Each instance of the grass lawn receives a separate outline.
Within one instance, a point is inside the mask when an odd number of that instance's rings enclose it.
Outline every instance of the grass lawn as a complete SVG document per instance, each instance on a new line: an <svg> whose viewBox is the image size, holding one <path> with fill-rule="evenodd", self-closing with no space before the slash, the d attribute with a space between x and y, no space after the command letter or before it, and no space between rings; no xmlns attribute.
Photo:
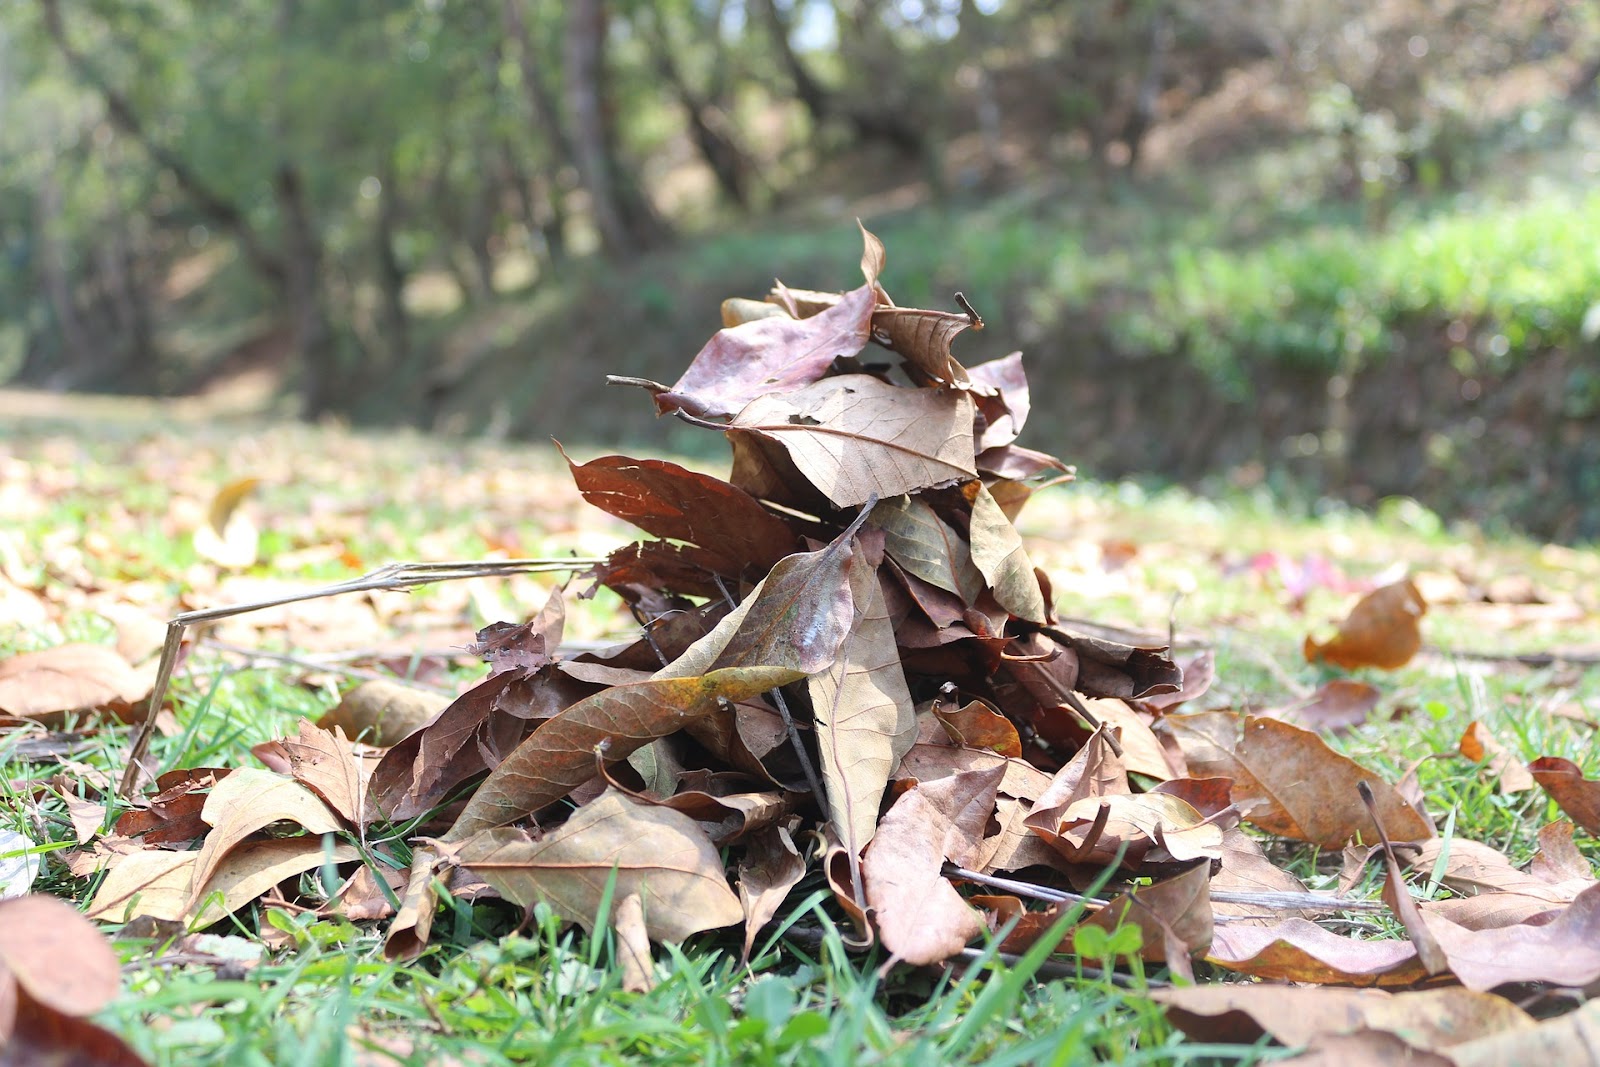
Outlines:
<svg viewBox="0 0 1600 1067"><path fill-rule="evenodd" d="M1116 940L1079 944L1080 956L1004 961L981 949L945 972L896 968L846 948L824 880L813 870L742 966L738 930L655 951L659 983L651 993L625 993L610 937L587 937L540 906L527 920L498 901L447 904L426 955L408 964L385 960L383 927L262 902L181 947L107 926L124 961L123 994L97 1018L155 1064L844 1063L1249 1063L1283 1054L1265 1047L1199 1045L1173 1028L1145 992L1169 981L1163 969L1118 956ZM1489 843L1520 863L1557 810L1541 790L1502 794L1481 765L1456 753L1463 731L1475 720L1522 762L1544 755L1571 758L1592 778L1600 768L1593 734L1600 719L1600 551L1488 538L1398 500L1370 515L1334 508L1312 520L1288 517L1263 497L1210 500L1123 483L1054 487L1030 503L1020 522L1034 562L1050 574L1061 615L1175 638L1183 649L1214 648L1218 680L1189 710L1266 708L1301 700L1336 673L1301 656L1306 633L1326 636L1365 587L1410 572L1430 601L1423 653L1398 672L1361 672L1382 694L1367 724L1332 739L1337 749L1394 780L1420 758L1419 782L1442 832ZM630 539L628 529L580 500L554 451L286 426L164 426L149 417L50 420L15 417L0 423L0 656L79 640L151 651L162 621L177 610L259 598L284 583L323 584L397 561L599 554ZM162 768L260 766L250 749L327 710L362 672L391 673L436 691L456 692L484 669L451 655L489 621L526 619L544 602L549 575L323 601L232 619L195 647L173 686L173 718L154 746ZM34 726L0 728L0 828L25 835L45 861L33 888L86 906L98 879L74 876L61 861L80 843L67 800L106 804L101 827L121 813L108 787L125 765L129 731L97 722L64 723L51 735ZM231 572L198 554L192 541L218 488L244 476L262 479L241 510L259 529L259 563ZM605 593L588 602L569 595L569 643L632 639L634 621ZM1337 883L1341 857L1275 844L1272 857L1321 890ZM1395 932L1387 916L1351 920L1371 937ZM1371 869L1355 893L1376 900L1382 876ZM1417 880L1413 893L1449 895L1436 881ZM312 896L328 886L321 871L304 876ZM1600 859L1595 840L1578 835L1585 856Z"/></svg>

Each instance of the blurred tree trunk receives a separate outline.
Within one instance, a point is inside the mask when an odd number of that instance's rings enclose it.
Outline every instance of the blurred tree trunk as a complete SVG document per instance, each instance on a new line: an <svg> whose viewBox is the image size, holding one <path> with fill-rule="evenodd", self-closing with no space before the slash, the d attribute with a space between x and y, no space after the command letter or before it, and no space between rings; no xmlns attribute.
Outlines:
<svg viewBox="0 0 1600 1067"><path fill-rule="evenodd" d="M567 6L563 70L573 156L606 252L621 256L633 255L662 241L664 226L630 176L618 163L611 114L605 98L604 48L607 22L604 0L573 0Z"/></svg>
<svg viewBox="0 0 1600 1067"><path fill-rule="evenodd" d="M282 243L285 268L282 295L292 343L300 358L302 415L311 420L332 411L346 388L357 383L354 369L341 366L338 339L328 315L323 296L324 247L318 237L306 199L302 175L293 163L281 163L274 176L274 194L283 225Z"/></svg>
<svg viewBox="0 0 1600 1067"><path fill-rule="evenodd" d="M45 295L56 329L60 358L51 386L70 388L83 384L84 374L83 363L91 356L92 346L80 320L68 260L68 249L58 232L61 213L61 190L53 174L47 174L42 181L35 199L35 232L38 238L38 282Z"/></svg>
<svg viewBox="0 0 1600 1067"><path fill-rule="evenodd" d="M409 319L404 300L406 272L398 254L397 239L403 208L399 198L399 182L392 151L380 175L381 187L374 231L374 240L380 296L380 328L389 356L387 365L397 368L408 367L411 348L411 335Z"/></svg>
<svg viewBox="0 0 1600 1067"><path fill-rule="evenodd" d="M689 122L691 137L701 157L709 168L723 194L743 211L750 208L750 187L754 170L754 164L726 130L726 114L715 91L700 95L690 84L674 54L664 14L658 15L645 4L634 23L642 31L657 72L674 93ZM719 56L717 67L725 70L725 57ZM712 17L720 19L720 7ZM706 28L694 26L696 33ZM714 24L707 32L716 33Z"/></svg>

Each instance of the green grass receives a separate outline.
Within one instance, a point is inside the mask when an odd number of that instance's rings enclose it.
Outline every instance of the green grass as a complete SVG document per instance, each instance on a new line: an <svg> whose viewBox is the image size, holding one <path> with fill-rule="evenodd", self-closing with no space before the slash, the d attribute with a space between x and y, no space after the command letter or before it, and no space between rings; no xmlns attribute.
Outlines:
<svg viewBox="0 0 1600 1067"><path fill-rule="evenodd" d="M436 921L433 947L414 963L384 961L380 927L253 907L214 929L234 951L255 946L262 962L236 974L176 958L164 946L124 938L125 992L100 1018L156 1064L554 1063L817 1064L1247 1063L1275 1054L1252 1048L1212 1048L1186 1041L1142 993L1167 975L1123 960L1116 980L1070 963L960 961L946 972L881 971L881 958L846 951L814 872L789 900L787 935L764 937L749 968L739 966L736 941L708 935L655 955L661 984L649 994L623 993L608 936L586 937L541 908L520 931L521 915L502 904L451 902ZM1219 681L1197 706L1238 708L1283 703L1332 675L1299 657L1300 638L1337 620L1351 596L1319 587L1292 611L1277 573L1248 566L1266 550L1295 561L1316 554L1355 579L1396 567L1460 575L1472 586L1524 575L1550 601L1572 600L1588 613L1553 621L1528 608L1520 626L1485 626L1480 609L1439 604L1425 620L1430 651L1399 672L1369 675L1386 694L1373 721L1334 744L1393 779L1422 756L1452 753L1467 722L1479 719L1521 758L1567 755L1595 775L1600 764L1589 727L1550 712L1563 705L1600 719L1600 669L1534 668L1455 656L1591 643L1600 555L1454 530L1415 505L1391 504L1374 516L1337 508L1314 520L1291 518L1259 494L1206 498L1118 483L1053 488L1030 504L1022 525L1035 561L1052 573L1062 613L1162 633L1175 618L1181 638L1215 645ZM271 551L298 564L290 577L320 582L389 560L474 557L506 543L529 555L596 551L627 533L576 499L548 450L456 446L408 436L369 437L295 427L221 427L180 436L150 426L45 428L17 423L0 486L19 520L0 548L12 579L46 589L62 614L45 625L0 631L0 654L73 640L114 641L117 630L81 596L95 586L160 614L220 597L228 590L188 543L186 522L202 513L207 491L242 473L268 478L252 507ZM337 699L337 674L309 680L296 668L244 669L237 658L197 649L175 688L177 733L155 742L161 766L254 766L248 746L280 735ZM47 857L73 842L61 789L88 788L93 771L121 772L127 731L88 728L65 779L54 764L16 759L21 733L0 734L0 827L24 831ZM1418 769L1431 808L1461 836L1486 841L1522 861L1555 809L1539 791L1504 798L1465 760L1449 754ZM578 603L569 636L593 639L629 633L631 621L599 598ZM480 623L457 590L419 591L386 624L399 634L411 617L438 611ZM1336 879L1340 857L1274 845L1274 853L1320 888ZM35 888L84 904L95 886L48 861ZM534 612L542 589L532 582L484 592L514 612ZM261 949L261 932L276 931L292 948ZM332 543L350 550L350 561L309 551ZM285 632L262 630L261 645L286 643ZM254 576L279 576L269 561Z"/></svg>

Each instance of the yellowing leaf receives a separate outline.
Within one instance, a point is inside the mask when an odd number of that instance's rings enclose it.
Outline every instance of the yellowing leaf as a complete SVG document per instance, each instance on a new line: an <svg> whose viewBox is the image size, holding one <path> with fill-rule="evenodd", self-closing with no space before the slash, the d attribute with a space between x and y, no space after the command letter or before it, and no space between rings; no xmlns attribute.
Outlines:
<svg viewBox="0 0 1600 1067"><path fill-rule="evenodd" d="M1426 613L1426 605L1414 583L1406 579L1377 589L1358 602L1332 639L1327 642L1319 642L1308 636L1305 641L1304 654L1308 662L1322 661L1350 669L1370 666L1390 670L1405 666L1421 647L1420 619Z"/></svg>
<svg viewBox="0 0 1600 1067"><path fill-rule="evenodd" d="M246 477L229 482L217 491L210 504L206 524L196 530L193 538L195 551L200 557L224 567L238 569L246 568L256 563L259 543L259 531L240 506L259 484L260 478Z"/></svg>
<svg viewBox="0 0 1600 1067"><path fill-rule="evenodd" d="M989 491L981 482L974 482L965 487L973 507L970 534L972 560L991 587L996 600L1015 616L1041 624L1045 622L1048 612L1038 580L1018 532Z"/></svg>
<svg viewBox="0 0 1600 1067"><path fill-rule="evenodd" d="M333 833L343 828L343 824L326 804L299 782L261 770L243 768L234 771L217 783L206 799L201 818L212 827L196 857L190 889L189 905L197 902L204 894L213 875L230 850L253 834L279 822L294 823L313 834Z"/></svg>

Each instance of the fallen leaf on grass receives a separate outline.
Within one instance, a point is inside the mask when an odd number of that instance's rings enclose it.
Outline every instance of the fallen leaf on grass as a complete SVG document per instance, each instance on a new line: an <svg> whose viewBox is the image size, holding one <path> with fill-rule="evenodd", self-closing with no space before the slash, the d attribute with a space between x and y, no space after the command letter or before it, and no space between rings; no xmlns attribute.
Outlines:
<svg viewBox="0 0 1600 1067"><path fill-rule="evenodd" d="M648 993L655 987L654 962L651 953L643 903L638 893L627 893L619 899L612 915L612 928L616 936L614 953L622 971L621 988L625 993Z"/></svg>
<svg viewBox="0 0 1600 1067"><path fill-rule="evenodd" d="M448 697L389 680L376 679L363 682L345 693L338 704L317 720L317 725L326 730L339 728L351 739L379 748L391 747L435 718L451 702Z"/></svg>
<svg viewBox="0 0 1600 1067"><path fill-rule="evenodd" d="M336 727L331 731L319 728L306 719L299 722L299 735L294 741L287 738L257 746L252 750L274 771L291 776L314 792L352 827L362 827L377 814L368 810L366 800L368 771L341 730Z"/></svg>
<svg viewBox="0 0 1600 1067"><path fill-rule="evenodd" d="M135 705L149 696L153 679L132 668L114 648L94 644L67 644L39 651L18 654L0 663L0 713L39 721L56 729L71 715L110 714L129 722L137 715Z"/></svg>
<svg viewBox="0 0 1600 1067"><path fill-rule="evenodd" d="M867 901L886 949L913 966L935 963L953 956L982 931L981 918L940 872L944 860L966 863L981 845L985 827L993 811L1001 768L961 773L913 787L898 798L881 823L861 862Z"/></svg>
<svg viewBox="0 0 1600 1067"><path fill-rule="evenodd" d="M1379 588L1361 599L1340 626L1336 635L1327 642L1319 642L1309 636L1305 639L1304 656L1308 662L1322 661L1348 669L1371 667L1392 670L1405 666L1421 647L1420 619L1426 611L1426 605L1412 580L1407 579Z"/></svg>
<svg viewBox="0 0 1600 1067"><path fill-rule="evenodd" d="M329 862L347 864L360 856L353 845L339 844L327 847L321 837L302 837L247 842L233 849L216 865L204 883L195 888L200 856L197 852L148 851L128 853L114 865L92 900L86 916L105 921L127 921L139 915L174 921L189 920L197 928L205 927L247 906L277 884Z"/></svg>
<svg viewBox="0 0 1600 1067"><path fill-rule="evenodd" d="M1571 761L1560 757L1544 756L1530 763L1528 769L1534 778L1555 801L1562 811L1591 835L1600 836L1600 780L1586 779L1577 765Z"/></svg>
<svg viewBox="0 0 1600 1067"><path fill-rule="evenodd" d="M1217 926L1207 959L1227 969L1260 978L1292 982L1362 986L1408 986L1427 976L1413 945L1406 941L1386 940L1364 941L1335 934L1302 918L1289 918L1264 927L1232 923Z"/></svg>
<svg viewBox="0 0 1600 1067"><path fill-rule="evenodd" d="M1458 745L1461 755L1470 760L1485 764L1489 775L1495 779L1498 791L1504 795L1533 789L1537 783L1527 767L1515 760L1509 751L1480 723L1475 721L1468 725Z"/></svg>
<svg viewBox="0 0 1600 1067"><path fill-rule="evenodd" d="M1570 1014L1540 1022L1535 1027L1510 1029L1450 1047L1449 1055L1454 1067L1499 1067L1506 1064L1595 1064L1600 1046L1600 1001L1590 1000Z"/></svg>
<svg viewBox="0 0 1600 1067"><path fill-rule="evenodd" d="M10 1066L61 1064L100 1067L143 1067L144 1061L118 1037L84 1018L104 1008L117 993L120 982L120 962L103 936L70 905L53 897L36 895L0 902L0 1063Z"/></svg>
<svg viewBox="0 0 1600 1067"><path fill-rule="evenodd" d="M1232 984L1155 990L1150 998L1166 1007L1170 1021L1195 1041L1250 1044L1265 1034L1290 1047L1318 1044L1324 1037L1374 1031L1400 1036L1411 1049L1441 1051L1477 1038L1532 1029L1536 1024L1526 1012L1499 996L1457 988L1395 993L1374 989L1306 988L1264 984Z"/></svg>
<svg viewBox="0 0 1600 1067"><path fill-rule="evenodd" d="M1111 932L1124 925L1136 926L1142 932L1141 953L1146 960L1165 963L1187 981L1193 982L1191 957L1203 953L1213 940L1215 927L1213 910L1209 897L1211 863L1203 862L1176 876L1147 886L1137 887L1119 895L1086 919L1080 926L1095 926Z"/></svg>
<svg viewBox="0 0 1600 1067"><path fill-rule="evenodd" d="M252 566L258 558L259 532L241 506L260 483L259 477L245 477L227 483L216 492L209 506L206 523L194 531L193 542L196 553L201 558L227 568L240 569Z"/></svg>
<svg viewBox="0 0 1600 1067"><path fill-rule="evenodd" d="M1306 700L1259 713L1261 717L1271 717L1317 732L1338 733L1365 723L1381 697L1381 691L1376 685L1353 679L1337 678L1325 682Z"/></svg>
<svg viewBox="0 0 1600 1067"><path fill-rule="evenodd" d="M1181 745L1192 775L1229 777L1235 780L1231 797L1245 819L1268 832L1338 850L1358 835L1365 843L1377 842L1377 830L1357 791L1357 782L1366 781L1374 792L1378 812L1396 841L1417 841L1433 836L1433 827L1378 775L1330 749L1315 733L1268 718L1247 718L1241 734L1236 716L1228 712L1165 716L1160 723Z"/></svg>
<svg viewBox="0 0 1600 1067"><path fill-rule="evenodd" d="M1469 930L1435 913L1424 914L1424 921L1449 960L1450 970L1469 989L1489 990L1505 984L1533 982L1580 988L1600 980L1600 884L1585 890L1547 922L1518 924L1490 929Z"/></svg>
<svg viewBox="0 0 1600 1067"><path fill-rule="evenodd" d="M234 847L253 834L279 822L293 823L311 834L333 833L345 827L327 804L299 782L264 771L242 768L231 773L212 789L202 810L202 819L213 827L195 857L190 898L185 910L201 899L219 866Z"/></svg>
<svg viewBox="0 0 1600 1067"><path fill-rule="evenodd" d="M614 902L636 893L643 904L644 922L651 940L678 942L696 932L739 923L744 912L726 881L721 860L704 831L689 817L665 808L639 805L613 790L576 810L567 822L536 839L512 828L487 829L450 848L451 858L478 874L508 899L527 907L544 900L561 915L591 931L611 918L597 913L609 879L615 874Z"/></svg>

